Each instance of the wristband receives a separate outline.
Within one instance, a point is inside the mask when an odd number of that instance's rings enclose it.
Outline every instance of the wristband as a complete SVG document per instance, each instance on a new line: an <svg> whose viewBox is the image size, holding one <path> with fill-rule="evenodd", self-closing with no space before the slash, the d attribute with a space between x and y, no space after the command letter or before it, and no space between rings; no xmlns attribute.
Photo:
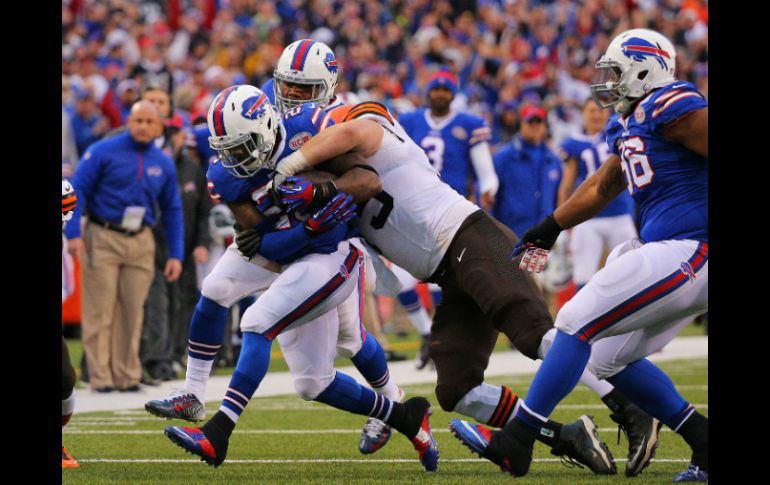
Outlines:
<svg viewBox="0 0 770 485"><path fill-rule="evenodd" d="M285 176L291 176L303 171L311 169L312 167L307 161L301 150L298 150L285 158L277 164L275 171Z"/></svg>

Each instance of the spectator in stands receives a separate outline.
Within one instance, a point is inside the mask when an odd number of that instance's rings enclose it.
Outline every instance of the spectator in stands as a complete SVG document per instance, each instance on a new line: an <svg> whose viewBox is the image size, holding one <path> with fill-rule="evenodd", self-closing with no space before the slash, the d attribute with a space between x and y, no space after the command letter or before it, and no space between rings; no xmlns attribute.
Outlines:
<svg viewBox="0 0 770 485"><path fill-rule="evenodd" d="M70 115L70 120L75 140L78 156L82 156L88 146L100 139L109 129L109 122L99 109L94 99L94 96L89 89L77 89L75 93L75 106Z"/></svg>
<svg viewBox="0 0 770 485"><path fill-rule="evenodd" d="M169 255L163 274L170 280L177 280L182 270L183 246L183 229L181 205L173 162L151 143L162 127L158 110L145 100L133 105L127 124L128 131L88 147L77 167L72 182L80 200L72 221L67 227L68 248L82 263L82 338L88 366L91 388L99 392L124 391L138 391L142 372L139 356L139 346L143 315L143 305L153 277L154 241L151 229L158 219L157 206L169 246ZM82 236L80 218L83 211L89 215Z"/></svg>

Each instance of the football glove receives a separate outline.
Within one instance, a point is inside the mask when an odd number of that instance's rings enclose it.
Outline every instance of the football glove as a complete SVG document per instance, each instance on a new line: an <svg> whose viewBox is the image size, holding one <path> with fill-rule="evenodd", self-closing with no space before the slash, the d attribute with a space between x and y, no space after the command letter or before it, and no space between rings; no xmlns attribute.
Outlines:
<svg viewBox="0 0 770 485"><path fill-rule="evenodd" d="M282 184L275 187L275 194L271 195L275 199L279 199L287 211L293 211L302 210L306 211L316 209L321 207L325 204L333 197L339 193L333 181L317 184L296 176L289 176ZM291 186L284 185L291 182Z"/></svg>
<svg viewBox="0 0 770 485"><path fill-rule="evenodd" d="M253 258L259 251L263 235L262 231L261 231L256 228L244 228L237 223L234 225L235 233L235 241L239 252L249 259Z"/></svg>
<svg viewBox="0 0 770 485"><path fill-rule="evenodd" d="M554 245L562 229L551 214L542 221L525 232L521 239L517 242L511 255L512 259L523 253L525 253L519 264L519 268L523 271L538 273L543 270L548 259L549 251Z"/></svg>
<svg viewBox="0 0 770 485"><path fill-rule="evenodd" d="M356 204L352 202L352 196L344 193L338 193L322 208L316 212L305 222L304 226L306 231L309 236L314 237L327 231L340 224L346 223L356 215Z"/></svg>

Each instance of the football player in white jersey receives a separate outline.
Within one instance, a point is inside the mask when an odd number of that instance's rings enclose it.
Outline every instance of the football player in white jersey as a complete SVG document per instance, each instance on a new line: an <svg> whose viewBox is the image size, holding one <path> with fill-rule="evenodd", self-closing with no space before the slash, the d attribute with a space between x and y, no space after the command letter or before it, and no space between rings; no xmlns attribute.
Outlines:
<svg viewBox="0 0 770 485"><path fill-rule="evenodd" d="M344 123L333 126L306 142L300 149L277 163L274 184L279 195L290 193L281 184L282 180L334 156L352 151L361 154L379 174L383 190L364 206L358 227L362 235L385 256L420 280L439 283L444 293L434 317L430 353L438 371L437 396L443 409L460 413L496 427L503 427L518 408L519 398L505 386L493 386L483 382L483 373L500 331L504 332L522 353L533 359L543 358L555 333L551 317L533 280L518 268L518 261L511 262L510 255L518 239L511 231L441 181L422 150L409 137L383 106L374 102L366 102L353 107L344 118ZM589 417L583 415L577 422L567 425L551 422L551 432L539 437L558 455L567 455L587 465L596 473L613 474L616 468L606 445L599 442L595 425ZM657 424L610 386L586 372L582 381L598 393L628 429L634 469L640 471L648 462L658 440L652 431Z"/></svg>

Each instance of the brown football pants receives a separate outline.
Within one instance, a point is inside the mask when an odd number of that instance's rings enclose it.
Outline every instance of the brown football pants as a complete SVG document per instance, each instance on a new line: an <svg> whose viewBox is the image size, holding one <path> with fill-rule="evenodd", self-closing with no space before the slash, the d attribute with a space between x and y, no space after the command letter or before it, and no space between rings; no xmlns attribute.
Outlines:
<svg viewBox="0 0 770 485"><path fill-rule="evenodd" d="M537 351L543 335L553 326L553 321L539 290L531 276L518 269L519 257L511 262L510 256L518 238L510 229L481 210L465 220L455 236L440 266L430 280L442 286L442 297L433 319L429 354L436 366L437 376L436 396L443 410L451 411L466 393L483 382L485 371L500 331L504 333L521 353L532 359L538 359Z"/></svg>

